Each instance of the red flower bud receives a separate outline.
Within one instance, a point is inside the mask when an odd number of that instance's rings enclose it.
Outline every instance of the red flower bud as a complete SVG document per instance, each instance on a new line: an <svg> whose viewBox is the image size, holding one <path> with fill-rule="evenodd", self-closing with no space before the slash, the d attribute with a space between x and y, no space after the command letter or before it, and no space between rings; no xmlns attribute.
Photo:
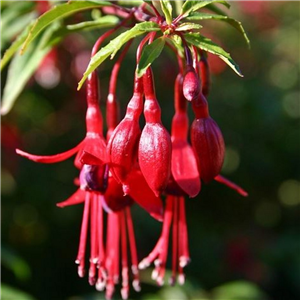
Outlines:
<svg viewBox="0 0 300 300"><path fill-rule="evenodd" d="M136 156L139 138L141 133L139 123L139 119L142 109L143 96L142 93L141 80L137 79L135 83L135 91L133 96L128 105L126 114L124 118L115 129L113 133L110 138L107 149L112 173L116 180L123 183L132 167L136 158Z"/></svg>
<svg viewBox="0 0 300 300"><path fill-rule="evenodd" d="M138 154L140 168L149 186L157 197L166 187L170 176L171 166L171 153L172 149L170 135L161 123L161 111L154 92L151 70L149 68L144 76L144 87L145 97L144 112L146 123L141 135Z"/></svg>
<svg viewBox="0 0 300 300"><path fill-rule="evenodd" d="M220 129L215 121L211 117L195 119L192 125L191 130L191 140L194 151L197 159L198 167L201 179L205 182L208 182L212 180L220 173L224 160L225 146L222 134Z"/></svg>
<svg viewBox="0 0 300 300"><path fill-rule="evenodd" d="M184 77L183 84L183 93L185 97L188 101L192 101L194 99L199 95L201 86L199 78L195 70L192 66L188 66Z"/></svg>

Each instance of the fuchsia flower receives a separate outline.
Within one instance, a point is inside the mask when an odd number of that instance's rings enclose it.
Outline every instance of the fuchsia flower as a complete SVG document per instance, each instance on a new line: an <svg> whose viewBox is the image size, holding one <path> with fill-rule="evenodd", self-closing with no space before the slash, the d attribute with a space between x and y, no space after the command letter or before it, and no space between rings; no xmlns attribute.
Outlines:
<svg viewBox="0 0 300 300"><path fill-rule="evenodd" d="M155 266L152 276L159 285L163 285L167 261L169 237L172 229L172 275L169 282L173 285L177 279L181 285L185 280L183 269L190 261L187 224L185 212L185 196L196 197L201 189L201 179L206 183L214 179L228 186L244 196L248 195L243 189L220 175L225 153L225 145L221 131L217 124L210 116L206 97L210 89L209 68L205 53L200 52L200 62L198 62L198 51L194 49L194 59L186 44L185 49L186 59L185 74L183 74L183 63L179 57L180 72L176 78L174 99L175 113L172 121L171 136L163 125L161 119L161 109L156 97L152 71L149 66L140 79L135 73L133 95L128 104L125 116L119 123L118 112L118 104L116 100L116 80L121 61L130 46L129 42L113 69L107 101L107 139L103 135L103 122L99 104L98 80L96 70L91 73L87 81L86 137L76 147L60 154L45 156L33 155L17 149L18 154L36 162L45 163L54 163L62 161L76 154L75 165L80 171L79 188L71 197L56 205L62 207L84 203L84 207L77 260L79 277L85 276L86 248L88 234L90 238L90 248L88 277L90 285L95 285L97 290L106 290L106 298L111 300L117 283L121 281L121 294L123 299L127 299L129 292L129 249L131 260L132 285L136 291L140 291L138 267L144 269L154 262ZM130 207L135 201L154 218L163 222L161 235L151 253L138 264L136 244ZM195 118L190 128L186 100L191 103ZM95 44L92 55L101 42L118 28L118 26L102 36ZM145 42L154 40L151 32L142 41L138 50L137 63L140 57L139 53ZM107 213L106 239L104 242L104 212ZM141 130L139 122L143 112L145 119L145 127ZM166 196L164 209L161 196ZM189 128L192 147L188 142Z"/></svg>

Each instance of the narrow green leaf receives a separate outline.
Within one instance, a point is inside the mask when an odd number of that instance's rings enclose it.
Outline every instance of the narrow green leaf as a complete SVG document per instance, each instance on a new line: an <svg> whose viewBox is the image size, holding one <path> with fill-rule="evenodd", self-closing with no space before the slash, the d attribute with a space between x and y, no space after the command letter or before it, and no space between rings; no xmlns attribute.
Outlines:
<svg viewBox="0 0 300 300"><path fill-rule="evenodd" d="M179 15L180 14L183 3L183 0L176 0L175 2L174 0L175 7L176 15Z"/></svg>
<svg viewBox="0 0 300 300"><path fill-rule="evenodd" d="M127 42L131 39L146 32L159 31L160 27L156 23L152 22L145 22L137 24L132 28L124 32L111 41L107 45L102 48L92 57L86 70L82 78L78 84L78 90L80 89L90 73L94 71L98 66L110 56L112 59L119 49Z"/></svg>
<svg viewBox="0 0 300 300"><path fill-rule="evenodd" d="M144 47L142 53L139 63L137 67L137 73L138 77L139 77L143 76L146 71L147 68L153 63L156 58L158 58L162 51L164 47L165 43L165 39L164 37L160 37L152 42L152 43Z"/></svg>
<svg viewBox="0 0 300 300"><path fill-rule="evenodd" d="M23 29L27 27L27 25L31 23L36 17L37 16L36 12L31 12L26 14L25 14L18 17L18 21L17 22L13 21L5 26L1 26L1 51L4 47L5 49L6 44L10 44L13 39L19 34L23 31Z"/></svg>
<svg viewBox="0 0 300 300"><path fill-rule="evenodd" d="M203 20L207 20L211 19L216 20L223 21L231 25L232 26L242 34L248 46L250 47L250 41L241 23L241 22L227 16L221 15L215 15L197 12L194 12L188 16L187 19L192 21Z"/></svg>
<svg viewBox="0 0 300 300"><path fill-rule="evenodd" d="M6 64L10 61L11 58L24 42L34 23L34 21L32 21L24 30L15 40L5 52L3 58L1 59L0 68L2 70Z"/></svg>
<svg viewBox="0 0 300 300"><path fill-rule="evenodd" d="M71 32L76 31L80 31L89 30L97 28L102 28L111 26L115 25L119 22L119 18L115 16L111 15L106 15L108 16L105 16L93 21L88 21L79 23L72 25L68 25L66 26L67 30Z"/></svg>
<svg viewBox="0 0 300 300"><path fill-rule="evenodd" d="M138 6L142 4L144 2L141 0L121 0L117 1L118 5L125 6Z"/></svg>
<svg viewBox="0 0 300 300"><path fill-rule="evenodd" d="M8 113L25 86L26 84L40 64L43 59L51 49L51 47L45 47L46 42L51 36L56 24L52 25L44 33L39 40L35 40L29 47L27 52L23 55L16 54L13 59L10 65L8 70L8 74L3 93L2 101L1 114L3 115Z"/></svg>
<svg viewBox="0 0 300 300"><path fill-rule="evenodd" d="M180 24L181 25L176 28L176 31L181 31L194 30L198 30L202 28L203 27L199 24L187 22L184 23Z"/></svg>
<svg viewBox="0 0 300 300"><path fill-rule="evenodd" d="M239 76L243 77L243 76L238 66L231 57L229 53L228 53L219 46L213 42L209 39L204 37L197 34L189 33L188 33L184 35L186 41L191 44L201 49L216 55L218 56L236 72Z"/></svg>
<svg viewBox="0 0 300 300"><path fill-rule="evenodd" d="M22 47L21 52L23 53L31 42L36 38L41 31L55 21L68 16L74 13L84 10L101 6L109 6L112 4L107 1L74 1L59 5L54 7L50 10L45 13L37 19L31 30L28 35Z"/></svg>
<svg viewBox="0 0 300 300"><path fill-rule="evenodd" d="M169 0L161 0L160 2L162 10L165 16L167 24L169 24L169 26L172 22L172 5Z"/></svg>
<svg viewBox="0 0 300 300"><path fill-rule="evenodd" d="M213 3L218 3L222 4L228 8L230 7L230 5L227 1L223 0L210 0L204 1L192 0L188 0L183 4L181 14L183 17L187 17L190 13Z"/></svg>

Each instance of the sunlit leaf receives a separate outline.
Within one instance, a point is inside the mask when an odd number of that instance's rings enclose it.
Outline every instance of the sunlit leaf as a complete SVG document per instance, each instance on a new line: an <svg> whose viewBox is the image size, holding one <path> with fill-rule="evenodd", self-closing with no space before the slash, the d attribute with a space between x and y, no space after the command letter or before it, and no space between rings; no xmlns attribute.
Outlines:
<svg viewBox="0 0 300 300"><path fill-rule="evenodd" d="M115 16L111 15L107 15L109 16L105 16L93 21L88 21L79 23L72 25L67 25L66 27L68 31L80 31L89 30L97 28L103 28L115 25L119 22L119 18Z"/></svg>
<svg viewBox="0 0 300 300"><path fill-rule="evenodd" d="M202 26L201 25L194 23L187 22L180 24L176 29L176 31L183 31L194 30L198 30L202 28Z"/></svg>
<svg viewBox="0 0 300 300"><path fill-rule="evenodd" d="M104 61L105 61L110 55L112 59L119 49L127 42L131 39L146 32L159 31L160 27L156 23L152 22L145 22L137 24L132 28L124 32L118 36L114 39L108 44L102 48L92 57L86 70L81 80L78 85L78 90L79 90L91 72L92 72Z"/></svg>
<svg viewBox="0 0 300 300"><path fill-rule="evenodd" d="M55 21L68 16L72 14L80 11L97 7L102 6L108 6L112 4L107 1L70 1L70 2L56 6L51 9L38 18L29 33L22 47L21 51L24 52L30 43L38 36L41 31Z"/></svg>
<svg viewBox="0 0 300 300"><path fill-rule="evenodd" d="M158 58L162 51L164 47L165 43L165 39L164 37L160 37L153 42L151 44L144 47L142 53L139 63L137 67L137 73L138 77L139 77L143 76L146 71L146 70L153 62L156 58Z"/></svg>
<svg viewBox="0 0 300 300"><path fill-rule="evenodd" d="M243 77L238 65L237 65L231 57L229 53L228 53L219 46L213 42L209 39L203 36L198 35L200 34L187 33L184 37L187 42L201 49L216 55L220 57L223 61L233 69L239 76Z"/></svg>
<svg viewBox="0 0 300 300"><path fill-rule="evenodd" d="M194 12L188 16L187 19L192 21L203 20L207 20L211 19L216 20L223 21L231 25L232 26L242 34L248 45L249 47L250 45L250 41L241 23L241 22L227 16L221 15L215 15L197 12Z"/></svg>
<svg viewBox="0 0 300 300"><path fill-rule="evenodd" d="M181 14L184 17L188 16L191 12L197 11L197 10L202 8L213 3L218 3L222 4L228 8L230 7L229 3L227 1L221 0L210 0L206 1L190 0L186 0L182 7Z"/></svg>
<svg viewBox="0 0 300 300"><path fill-rule="evenodd" d="M1 59L1 63L0 65L2 70L6 64L10 61L11 58L24 42L25 41L28 34L34 23L34 21L30 23L24 30L16 39L5 52L3 58Z"/></svg>
<svg viewBox="0 0 300 300"><path fill-rule="evenodd" d="M172 3L171 5L170 1L166 0L161 0L160 2L162 10L165 16L167 24L169 24L169 26L172 22Z"/></svg>

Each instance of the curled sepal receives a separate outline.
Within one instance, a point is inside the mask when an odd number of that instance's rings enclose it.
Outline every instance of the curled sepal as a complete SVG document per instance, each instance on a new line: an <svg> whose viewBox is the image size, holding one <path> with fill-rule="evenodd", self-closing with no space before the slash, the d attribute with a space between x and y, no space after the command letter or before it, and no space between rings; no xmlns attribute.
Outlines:
<svg viewBox="0 0 300 300"><path fill-rule="evenodd" d="M139 118L142 111L143 98L141 84L141 79L136 79L135 86L135 91L133 96L128 104L126 114L124 118L120 123L115 129L109 141L107 148L108 157L111 168L111 172L115 178L119 182L124 183L127 175L130 171L135 162L138 144L141 132L139 124Z"/></svg>
<svg viewBox="0 0 300 300"><path fill-rule="evenodd" d="M145 97L144 112L146 123L141 135L138 152L138 157L140 168L149 186L157 197L163 192L167 185L171 171L171 156L172 148L170 135L161 123L161 115L160 108L155 96L152 78L152 74L150 68L148 68L146 73L143 78Z"/></svg>
<svg viewBox="0 0 300 300"><path fill-rule="evenodd" d="M190 145L186 141L180 140L175 140L172 144L172 174L176 182L183 191L191 197L197 196L200 191L201 187L201 183L198 170L197 165L196 159L193 151Z"/></svg>
<svg viewBox="0 0 300 300"><path fill-rule="evenodd" d="M197 161L199 171L201 179L206 183L214 179L220 172L223 164L225 151L225 146L223 137L220 129L215 121L211 117L195 119L192 125L191 130L191 139L192 145Z"/></svg>
<svg viewBox="0 0 300 300"><path fill-rule="evenodd" d="M197 73L194 68L190 65L188 65L186 71L183 82L183 93L185 97L188 101L192 101L194 99L199 96L201 86L199 78Z"/></svg>
<svg viewBox="0 0 300 300"><path fill-rule="evenodd" d="M108 187L102 199L102 205L103 207L108 213L123 210L124 208L129 206L133 204L133 199L128 195L124 195L122 187L111 175L108 180Z"/></svg>
<svg viewBox="0 0 300 300"><path fill-rule="evenodd" d="M69 158L75 154L82 146L84 142L85 141L83 141L73 148L65 152L53 155L47 156L34 155L23 151L19 149L16 149L16 153L19 155L24 157L35 162L42 163L55 163L60 162Z"/></svg>
<svg viewBox="0 0 300 300"><path fill-rule="evenodd" d="M97 165L98 165L100 161L103 164L107 162L106 145L106 143L102 135L101 135L94 133L87 133L87 135L83 142L81 149L79 151L76 156L75 161L74 163L77 168L81 169L84 164ZM94 160L90 159L94 156Z"/></svg>
<svg viewBox="0 0 300 300"><path fill-rule="evenodd" d="M193 151L191 147L187 142L188 122L188 117L186 113L178 112L174 116L172 122L172 156L171 169L173 177L175 181L182 190L191 197L195 197L200 191L201 187L201 183L199 174L197 166L197 162Z"/></svg>
<svg viewBox="0 0 300 300"><path fill-rule="evenodd" d="M56 206L63 208L64 207L79 204L84 202L85 201L85 197L86 191L82 190L83 189L78 189L75 193L66 200L62 202L57 203Z"/></svg>
<svg viewBox="0 0 300 300"><path fill-rule="evenodd" d="M133 198L135 202L148 212L151 216L159 221L163 221L163 204L161 199L155 195L148 185L143 175L140 170L136 169L132 169L126 178L126 182L123 186L123 190L125 194L127 194Z"/></svg>

